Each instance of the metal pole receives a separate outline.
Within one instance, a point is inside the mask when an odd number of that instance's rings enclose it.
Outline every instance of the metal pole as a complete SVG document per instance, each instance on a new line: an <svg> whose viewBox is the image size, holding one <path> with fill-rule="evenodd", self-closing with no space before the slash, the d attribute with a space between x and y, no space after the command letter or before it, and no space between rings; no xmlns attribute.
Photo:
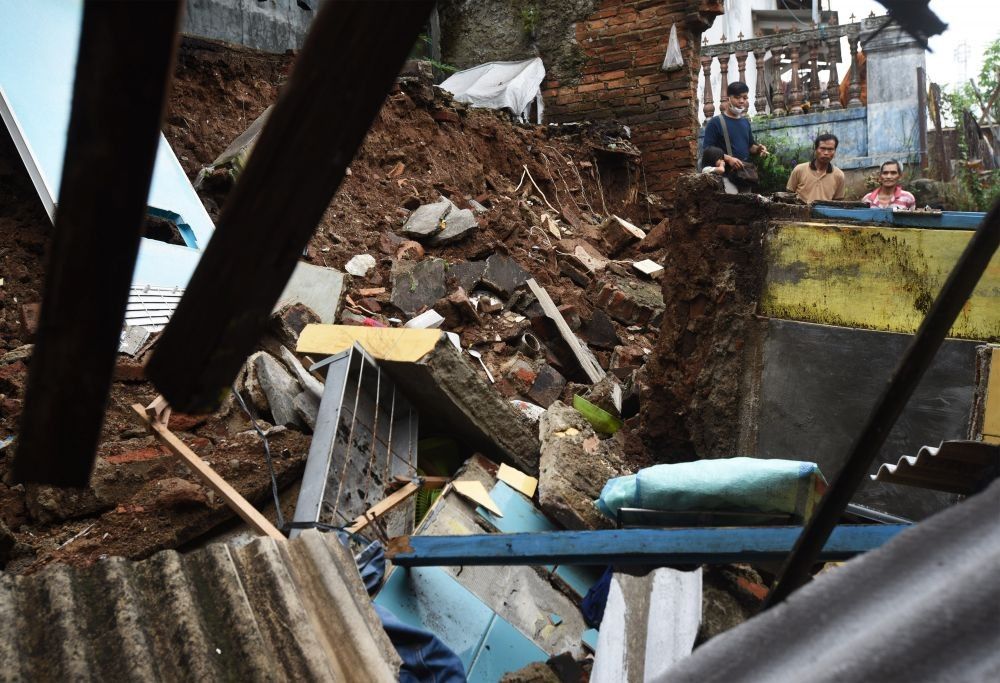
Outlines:
<svg viewBox="0 0 1000 683"><path fill-rule="evenodd" d="M987 267L1000 242L1000 200L992 208L967 246L903 357L891 380L876 404L854 445L846 462L796 543L782 570L778 581L764 605L764 609L776 605L809 580L810 570L857 489L867 474L873 461L914 390L931 363L938 349Z"/></svg>

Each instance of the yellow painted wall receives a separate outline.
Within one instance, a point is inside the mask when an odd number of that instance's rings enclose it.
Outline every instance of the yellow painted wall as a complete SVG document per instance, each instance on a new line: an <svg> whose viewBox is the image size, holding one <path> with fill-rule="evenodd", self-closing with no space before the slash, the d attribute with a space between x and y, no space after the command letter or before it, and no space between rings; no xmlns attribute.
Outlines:
<svg viewBox="0 0 1000 683"><path fill-rule="evenodd" d="M994 348L991 353L989 374L985 402L985 412L983 428L983 440L989 443L1000 444L1000 348Z"/></svg>
<svg viewBox="0 0 1000 683"><path fill-rule="evenodd" d="M770 317L858 328L908 333L915 332L973 233L965 230L936 230L905 228L842 226L814 223L778 224L769 237L767 247L767 278L760 312ZM991 341L1000 341L1000 258L995 255L983 277L950 333L952 337Z"/></svg>

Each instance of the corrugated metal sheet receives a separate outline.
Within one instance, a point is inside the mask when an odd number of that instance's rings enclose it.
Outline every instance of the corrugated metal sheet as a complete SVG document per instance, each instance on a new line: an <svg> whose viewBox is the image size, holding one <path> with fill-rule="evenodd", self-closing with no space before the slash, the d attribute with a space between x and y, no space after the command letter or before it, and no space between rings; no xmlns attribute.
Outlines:
<svg viewBox="0 0 1000 683"><path fill-rule="evenodd" d="M184 555L168 550L139 563L113 557L84 569L55 564L35 576L0 576L0 677L4 680L256 680L396 681L399 661L371 606L352 558L334 537L310 530L291 542L260 539L238 548L219 544Z"/></svg>
<svg viewBox="0 0 1000 683"><path fill-rule="evenodd" d="M1000 524L1000 481L982 493L956 505L901 533L886 545L823 574L776 607L709 641L667 673L663 681L721 682L876 681L1000 681Z"/></svg>
<svg viewBox="0 0 1000 683"><path fill-rule="evenodd" d="M1000 469L1000 446L976 441L945 441L938 447L922 446L916 456L902 456L896 464L883 463L871 479L876 481L937 490L961 494L971 494L979 491L997 476Z"/></svg>

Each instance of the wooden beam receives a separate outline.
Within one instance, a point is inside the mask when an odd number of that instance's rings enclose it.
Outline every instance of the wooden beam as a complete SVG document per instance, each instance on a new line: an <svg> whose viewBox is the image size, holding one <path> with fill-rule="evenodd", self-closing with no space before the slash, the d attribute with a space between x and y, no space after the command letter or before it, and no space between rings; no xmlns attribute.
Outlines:
<svg viewBox="0 0 1000 683"><path fill-rule="evenodd" d="M260 335L303 250L331 200L433 6L433 0L366 2L327 0L316 15L284 94L279 98L255 146L253 154L224 207L217 228L147 368L147 375L175 409L191 413L209 412L219 404Z"/></svg>
<svg viewBox="0 0 1000 683"><path fill-rule="evenodd" d="M285 540L285 536L238 492L165 426L148 415L145 408L139 404L133 404L132 408L141 423L165 446L185 463L202 481L219 495L229 507L259 534L278 540Z"/></svg>
<svg viewBox="0 0 1000 683"><path fill-rule="evenodd" d="M422 476L419 478L422 485L420 489L441 489L451 481L452 477L442 476ZM412 481L412 478L401 475L396 475L390 485L390 487L397 486L402 486Z"/></svg>
<svg viewBox="0 0 1000 683"><path fill-rule="evenodd" d="M362 515L358 516L352 524L346 527L347 532L357 533L404 502L421 490L422 486L411 481L401 488L371 508Z"/></svg>
<svg viewBox="0 0 1000 683"><path fill-rule="evenodd" d="M13 473L15 480L65 486L87 485L100 433L128 297L157 150L167 88L172 74L181 0L158 0L140 3L89 1L85 4L59 199L34 352L32 357Z"/></svg>
<svg viewBox="0 0 1000 683"><path fill-rule="evenodd" d="M801 526L781 527L739 527L656 529L636 529L449 536L402 536L390 540L387 556L393 563L403 566L516 565L624 565L721 564L783 559L787 556L802 530ZM823 561L843 560L880 546L910 525L844 525L836 527L819 559Z"/></svg>
<svg viewBox="0 0 1000 683"><path fill-rule="evenodd" d="M582 368L592 383L599 382L606 374L593 356L582 345L544 288L539 285L532 278L527 280L527 285L535 296L547 317L554 321L561 335L568 345Z"/></svg>

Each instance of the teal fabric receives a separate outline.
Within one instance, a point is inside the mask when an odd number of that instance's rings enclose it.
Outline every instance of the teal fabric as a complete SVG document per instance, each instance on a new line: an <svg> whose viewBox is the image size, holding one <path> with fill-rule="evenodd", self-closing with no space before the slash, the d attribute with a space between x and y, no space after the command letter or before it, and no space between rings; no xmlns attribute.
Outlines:
<svg viewBox="0 0 1000 683"><path fill-rule="evenodd" d="M825 487L825 482L816 463L774 459L738 458L704 460L687 463L658 465L640 470L637 474L610 479L604 486L599 499L594 503L604 515L615 519L620 508L639 508L668 511L703 510L754 511L770 513L791 513L807 519Z"/></svg>

